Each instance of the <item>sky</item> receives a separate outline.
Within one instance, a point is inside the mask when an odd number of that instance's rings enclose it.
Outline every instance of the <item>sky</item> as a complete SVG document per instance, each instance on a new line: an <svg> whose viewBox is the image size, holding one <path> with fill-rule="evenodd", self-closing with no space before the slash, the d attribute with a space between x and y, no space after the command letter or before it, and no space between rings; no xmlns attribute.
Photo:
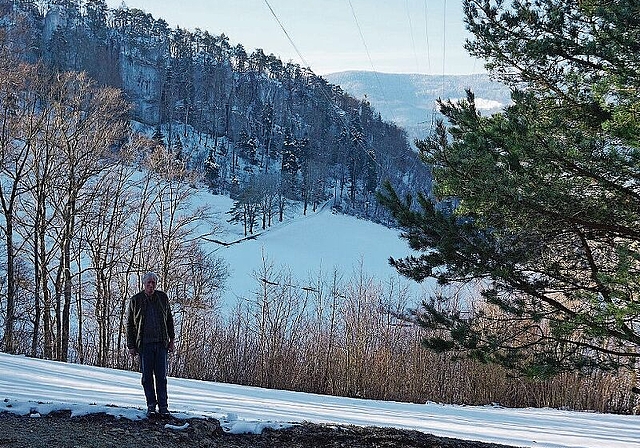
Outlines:
<svg viewBox="0 0 640 448"><path fill-rule="evenodd" d="M302 421L364 426L377 426L416 430L440 436L525 447L564 448L626 448L637 447L640 433L637 416L628 416L534 408L510 409L497 406L458 406L433 403L404 403L346 398L174 378L168 378L169 409L176 418L209 417L218 419L226 433L259 433L265 428L279 429ZM71 410L72 417L101 412L132 420L145 418L145 405L139 373L49 361L0 353L0 411L36 417L56 411ZM184 424L172 425L171 430L184 430Z"/></svg>
<svg viewBox="0 0 640 448"><path fill-rule="evenodd" d="M482 62L470 57L463 48L464 41L469 35L463 25L462 0L203 0L125 0L126 7L141 9L157 18L163 18L172 28L177 26L191 30L199 28L215 35L224 33L233 45L240 43L249 52L261 47L266 54L273 54L285 62L292 62L309 68L318 75L350 70L361 70L391 73L418 73L431 75L480 73L484 71ZM123 0L107 0L108 7L117 8L123 4Z"/></svg>

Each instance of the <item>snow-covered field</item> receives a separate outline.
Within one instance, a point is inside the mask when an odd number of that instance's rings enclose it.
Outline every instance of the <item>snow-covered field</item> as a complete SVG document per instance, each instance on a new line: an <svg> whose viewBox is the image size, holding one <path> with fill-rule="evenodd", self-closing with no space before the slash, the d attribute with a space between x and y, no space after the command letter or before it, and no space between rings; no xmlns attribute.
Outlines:
<svg viewBox="0 0 640 448"><path fill-rule="evenodd" d="M431 403L402 403L343 398L182 379L169 378L169 409L178 417L210 416L220 420L224 429L230 432L259 432L266 427L278 428L302 421L325 423L384 426L417 430L435 435L519 446L552 448L567 447L603 448L608 447L640 447L640 417L541 409L509 409L488 406L482 407L442 405ZM138 373L41 360L0 353L0 410L21 414L45 414L58 410L71 410L73 416L102 412L134 420L144 418L145 401Z"/></svg>
<svg viewBox="0 0 640 448"><path fill-rule="evenodd" d="M227 246L211 243L211 250L227 262L230 274L222 298L222 308L230 308L240 299L250 299L259 285L254 274L262 268L264 258L268 264L273 264L275 271L282 270L290 273L293 281L302 288L317 279L318 275L330 276L335 268L346 280L362 271L363 275L371 277L384 284L392 282L409 287L417 299L413 303L419 303L420 294L434 287L432 282L419 285L400 276L388 262L390 255L398 259L411 253L406 241L399 237L400 231L358 218L332 212L329 203L316 212L309 212L305 217L300 213L294 213L281 223L276 222L265 231L258 227L254 232L255 238ZM228 243L244 239L242 225L230 225L225 220L225 213L232 208L233 201L227 197L200 193L197 198L198 203L207 204L220 226L220 232L215 238Z"/></svg>

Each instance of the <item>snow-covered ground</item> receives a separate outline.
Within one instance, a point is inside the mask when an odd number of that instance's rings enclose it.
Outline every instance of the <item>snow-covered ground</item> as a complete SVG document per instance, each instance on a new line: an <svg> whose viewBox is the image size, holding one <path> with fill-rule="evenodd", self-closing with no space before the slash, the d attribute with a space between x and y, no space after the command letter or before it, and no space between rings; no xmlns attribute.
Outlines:
<svg viewBox="0 0 640 448"><path fill-rule="evenodd" d="M301 421L325 423L383 426L416 430L441 436L527 447L582 447L595 448L640 446L640 417L543 409L509 409L489 406L483 407L440 405L433 403L400 403L335 397L182 379L169 378L169 409L178 417L210 416L220 420L224 429L230 432L260 432L264 427L279 428ZM41 415L58 410L71 410L74 416L102 412L134 420L144 418L145 403L138 373L34 359L0 353L0 412L6 411L24 415L37 413Z"/></svg>
<svg viewBox="0 0 640 448"><path fill-rule="evenodd" d="M359 273L375 279L383 284L394 282L410 288L415 298L414 304L420 303L421 294L433 288L435 283L426 281L421 286L400 276L388 262L389 257L401 258L412 253L405 240L399 237L400 231L358 218L332 212L328 203L317 212L310 212L305 216L296 212L280 223L274 220L274 225L264 231L259 227L254 230L255 239L248 239L226 246L210 242L211 251L225 260L229 267L229 276L222 297L222 309L230 309L239 299L250 299L259 285L254 274L260 270L264 260L274 266L274 271L290 272L293 282L302 287L307 286L320 275L329 277L335 268L342 275L345 281ZM229 197L212 195L205 192L198 194L196 203L207 204L221 228L215 239L230 243L244 239L243 225L230 225L225 220L225 213L232 208L233 202Z"/></svg>

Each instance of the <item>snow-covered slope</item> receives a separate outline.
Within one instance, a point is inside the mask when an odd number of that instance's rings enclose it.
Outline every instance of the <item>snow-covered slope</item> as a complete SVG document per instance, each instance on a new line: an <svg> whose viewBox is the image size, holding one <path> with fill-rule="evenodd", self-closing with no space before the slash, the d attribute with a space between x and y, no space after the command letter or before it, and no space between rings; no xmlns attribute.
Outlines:
<svg viewBox="0 0 640 448"><path fill-rule="evenodd" d="M260 432L264 427L278 428L297 422L308 422L382 426L411 429L442 436L527 447L561 448L568 447L629 448L638 446L640 432L637 417L543 409L507 409L499 407L447 406L433 403L400 403L336 397L181 379L169 378L169 407L178 418L207 416L219 419L224 429L230 432ZM71 410L73 415L101 412L135 420L144 417L144 398L138 373L41 360L0 353L0 411L21 414L45 414L58 410Z"/></svg>
<svg viewBox="0 0 640 448"><path fill-rule="evenodd" d="M335 268L345 279L362 274L382 282L394 282L402 284L410 288L417 300L422 291L430 287L430 282L419 285L400 276L388 262L389 257L402 257L411 253L406 241L400 238L400 232L372 222L341 214L333 213L328 204L317 212L310 212L305 216L298 214L264 231L260 228L256 229L252 238L228 246L218 245L212 249L229 264L229 275L222 305L231 306L240 298L251 298L259 285L255 277L265 263L274 265L274 271L283 271L291 274L292 279L299 287L305 287L317 280L318 276L330 276ZM221 196L210 196L207 200L211 201L211 209L220 216L231 208L232 202L229 198ZM218 237L226 242L234 242L244 238L242 225L226 225L224 234Z"/></svg>

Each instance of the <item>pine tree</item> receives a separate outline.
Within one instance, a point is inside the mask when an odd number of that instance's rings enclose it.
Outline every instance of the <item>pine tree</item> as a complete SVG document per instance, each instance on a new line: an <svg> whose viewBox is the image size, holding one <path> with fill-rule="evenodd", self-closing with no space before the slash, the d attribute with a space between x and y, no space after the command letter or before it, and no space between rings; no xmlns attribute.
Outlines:
<svg viewBox="0 0 640 448"><path fill-rule="evenodd" d="M163 147L166 147L164 134L163 134L160 126L156 126L154 133L151 138L159 145Z"/></svg>
<svg viewBox="0 0 640 448"><path fill-rule="evenodd" d="M183 151L184 149L182 141L179 135L176 134L174 137L174 141L172 147L173 151L175 155L175 159L178 160L182 161L183 159Z"/></svg>
<svg viewBox="0 0 640 448"><path fill-rule="evenodd" d="M211 150L205 162L205 178L208 183L210 187L215 188L218 186L220 175L220 166L217 162L215 158L214 152L215 151Z"/></svg>
<svg viewBox="0 0 640 448"><path fill-rule="evenodd" d="M284 194L292 198L297 196L297 175L300 169L299 159L298 155L299 151L299 144L298 140L294 138L290 130L286 130L282 149L281 172L282 182L284 189Z"/></svg>
<svg viewBox="0 0 640 448"><path fill-rule="evenodd" d="M633 368L640 346L640 236L637 225L640 221L640 125L638 121L640 76L640 7L633 1L610 2L555 0L540 2L464 1L467 26L475 38L466 45L472 55L485 58L492 75L513 87L513 103L502 112L485 118L476 110L474 93L469 92L465 101L439 103L450 125L440 122L434 132L418 145L423 160L434 168L436 202L427 191L401 199L390 186L379 197L401 225L410 246L422 254L390 261L401 273L419 281L433 277L442 285L465 286L469 292L461 298L445 291L430 300L417 312L418 321L430 330L426 347L501 364L532 377L547 377L563 371Z"/></svg>

